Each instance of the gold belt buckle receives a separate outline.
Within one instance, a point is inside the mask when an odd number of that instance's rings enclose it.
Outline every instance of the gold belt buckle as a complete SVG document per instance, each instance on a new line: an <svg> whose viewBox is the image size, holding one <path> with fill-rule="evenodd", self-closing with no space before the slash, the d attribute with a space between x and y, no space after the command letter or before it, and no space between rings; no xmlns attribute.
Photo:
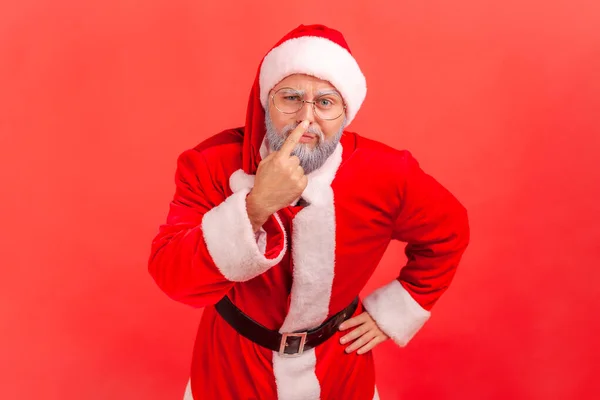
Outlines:
<svg viewBox="0 0 600 400"><path fill-rule="evenodd" d="M279 355L283 357L297 357L303 354L305 344L307 335L307 332L303 332L299 333L283 333L280 345ZM300 337L300 344L298 350L298 352L290 354L285 353L285 348L288 346L287 341L288 337Z"/></svg>

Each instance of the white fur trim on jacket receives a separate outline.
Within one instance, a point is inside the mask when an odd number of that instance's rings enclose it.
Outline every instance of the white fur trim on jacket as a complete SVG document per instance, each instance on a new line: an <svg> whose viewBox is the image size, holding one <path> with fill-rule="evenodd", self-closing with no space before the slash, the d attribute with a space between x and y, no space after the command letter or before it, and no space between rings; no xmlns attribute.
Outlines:
<svg viewBox="0 0 600 400"><path fill-rule="evenodd" d="M309 183L301 196L310 204L297 213L293 221L292 244L292 255L294 263L290 305L289 310L280 330L282 334L314 328L324 322L328 315L334 275L336 226L333 191L331 184L341 163L343 150L340 143L322 167L308 175ZM297 358L281 357L277 352L273 352L273 366L277 387L279 400L320 400L320 386L316 374L316 356L315 349L310 349Z"/></svg>
<svg viewBox="0 0 600 400"><path fill-rule="evenodd" d="M330 40L321 37L307 36L288 40L270 51L263 61L259 75L260 97L261 103L266 110L270 90L284 78L295 73L311 75L330 82L341 94L347 106L347 126L351 123L361 106L366 96L367 87L366 80L355 59L347 50Z"/></svg>
<svg viewBox="0 0 600 400"><path fill-rule="evenodd" d="M266 258L258 243L247 213L246 204L246 197L254 183L254 177L246 174L241 170L237 170L230 178L230 187L234 193L222 203L205 214L202 220L202 230L208 251L217 267L224 277L231 281L241 282L251 279L261 274L281 261L285 253L287 239L281 221L276 212L275 217L283 234L283 248L275 258Z"/></svg>
<svg viewBox="0 0 600 400"><path fill-rule="evenodd" d="M365 298L363 302L363 306L375 321L381 330L393 339L394 342L400 346L405 346L430 317L430 312L422 308L411 296L398 280L394 280L388 284L379 288Z"/></svg>
<svg viewBox="0 0 600 400"><path fill-rule="evenodd" d="M187 382L184 394L183 400L194 400L191 389L191 377Z"/></svg>
<svg viewBox="0 0 600 400"><path fill-rule="evenodd" d="M331 184L341 163L343 148L339 143L334 152L321 167L308 175L308 184L301 197L307 201L308 205L298 212L294 219L292 236L293 278L289 311L280 329L282 333L309 329L320 325L328 316L334 274L335 256L335 219L334 198ZM276 351L273 355L273 368L279 400L319 400L321 388L316 375L316 351L312 349L295 358L280 357ZM238 234L226 217L218 217L208 219L218 233L211 234L213 246L219 245L219 251L212 251L222 255L226 260L227 270L240 271L238 263L249 258L237 256L235 261L228 253L222 254L225 249L232 251L219 240L225 237L231 239L231 233ZM254 177L239 170L230 179L230 187L235 193L228 200L238 193L247 193L254 184ZM246 244L245 248L252 248L251 260L259 256L257 241L247 220L242 238ZM265 138L261 146L261 156L264 158L268 152ZM237 210L245 209L245 201L238 204ZM246 267L255 272L256 268L251 265ZM225 225L227 232L221 231ZM250 238L253 246L249 246Z"/></svg>

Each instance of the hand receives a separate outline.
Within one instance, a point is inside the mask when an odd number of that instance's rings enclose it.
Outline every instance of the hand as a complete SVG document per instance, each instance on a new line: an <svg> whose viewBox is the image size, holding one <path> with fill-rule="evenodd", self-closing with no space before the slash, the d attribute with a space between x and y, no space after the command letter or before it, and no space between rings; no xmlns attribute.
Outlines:
<svg viewBox="0 0 600 400"><path fill-rule="evenodd" d="M298 157L291 154L308 127L308 121L304 121L290 133L280 150L272 153L260 162L257 171L253 188L246 200L248 215L255 231L266 222L269 216L290 204L301 195L308 183L308 179L305 174Z"/></svg>
<svg viewBox="0 0 600 400"><path fill-rule="evenodd" d="M364 312L344 322L338 327L342 331L350 329L348 328L357 327L351 331L340 339L340 343L345 344L355 340L352 344L345 349L346 353L350 353L358 349L357 354L362 354L367 352L374 348L377 345L389 339L389 338L377 325L368 312Z"/></svg>

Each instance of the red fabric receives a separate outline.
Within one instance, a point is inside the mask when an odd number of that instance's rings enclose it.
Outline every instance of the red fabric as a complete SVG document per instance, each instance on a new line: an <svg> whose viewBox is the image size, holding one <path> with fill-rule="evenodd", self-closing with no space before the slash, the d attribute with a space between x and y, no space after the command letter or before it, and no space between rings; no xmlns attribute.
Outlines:
<svg viewBox="0 0 600 400"><path fill-rule="evenodd" d="M240 168L239 162L228 165L227 172L219 168L220 160L212 158L208 162L205 157L229 157L222 149L242 137L234 129L212 138L195 148L182 153L178 158L175 181L176 189L165 224L161 225L158 233L152 243L149 264L149 271L160 288L172 298L196 307L202 307L216 303L231 289L233 283L227 280L215 265L206 247L201 224L204 214L220 204L232 193L228 185L229 168ZM283 249L283 232L272 215L264 226L268 234L268 248L265 256L273 258Z"/></svg>
<svg viewBox="0 0 600 400"><path fill-rule="evenodd" d="M348 304L364 287L384 254L390 240L399 239L411 242L407 249L409 260L407 267L399 265L400 281L418 303L429 310L449 284L468 241L468 224L465 210L459 202L435 180L423 172L409 152L396 150L347 131L342 137L343 152L342 161L332 185L336 201L336 247L335 272L328 314L333 315ZM227 293L238 307L258 322L272 329L280 327L287 313L292 279L291 245L280 263L255 278L243 283L228 282L220 273L207 253L199 226L203 214L226 199L231 194L227 179L241 166L242 140L238 130L224 132L199 146L182 154L178 162L177 189L167 220L153 243L150 271L162 289L174 299L199 307L211 305ZM251 343L233 331L208 307L204 313L193 355L192 388L196 398L217 399L275 399L276 388L273 376L271 352ZM372 355L345 355L337 336L317 349L317 375L321 384L322 398L372 399L374 382ZM289 206L279 213L287 235L291 237L293 217L299 208ZM267 240L267 252L273 251L269 247L277 241ZM282 234L269 229L267 235Z"/></svg>
<svg viewBox="0 0 600 400"><path fill-rule="evenodd" d="M416 301L426 310L431 310L435 303L449 286L456 270L457 256L465 250L469 241L470 233L465 208L457 207L450 213L448 206L455 203L453 195L439 184L435 179L423 172L414 158L406 156L404 165L406 175L401 193L402 203L401 210L394 221L393 239L408 243L405 250L408 260L398 279Z"/></svg>
<svg viewBox="0 0 600 400"><path fill-rule="evenodd" d="M273 375L272 352L254 344L238 334L210 307L205 310L196 339L191 371L193 399L222 400L277 400L276 382ZM364 355L344 354L344 347L338 343L343 333L336 333L327 344L317 347L317 364L316 373L321 386L321 399L372 400L374 393L375 373L372 352ZM354 315L358 315L363 310L359 307Z"/></svg>

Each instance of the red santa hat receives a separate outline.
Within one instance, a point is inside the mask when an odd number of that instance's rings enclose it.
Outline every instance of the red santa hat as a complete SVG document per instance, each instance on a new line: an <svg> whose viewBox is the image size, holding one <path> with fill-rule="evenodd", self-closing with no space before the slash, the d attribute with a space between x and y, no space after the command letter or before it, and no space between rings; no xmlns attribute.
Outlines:
<svg viewBox="0 0 600 400"><path fill-rule="evenodd" d="M328 81L339 91L346 105L346 126L352 122L366 97L366 81L343 36L340 32L322 25L300 25L286 35L269 51L260 64L248 104L244 134L243 169L247 174L255 174L260 158L259 150L265 135L264 112L268 104L269 91L283 79L292 74L306 74Z"/></svg>
<svg viewBox="0 0 600 400"><path fill-rule="evenodd" d="M307 74L330 82L341 94L346 104L347 125L353 120L361 106L366 96L366 81L343 36L339 31L320 25L313 25L307 26L301 25L283 38L267 55L264 59L260 71L259 79L260 91L260 98L263 108L267 108L268 96L271 89L284 78L293 74Z"/></svg>

